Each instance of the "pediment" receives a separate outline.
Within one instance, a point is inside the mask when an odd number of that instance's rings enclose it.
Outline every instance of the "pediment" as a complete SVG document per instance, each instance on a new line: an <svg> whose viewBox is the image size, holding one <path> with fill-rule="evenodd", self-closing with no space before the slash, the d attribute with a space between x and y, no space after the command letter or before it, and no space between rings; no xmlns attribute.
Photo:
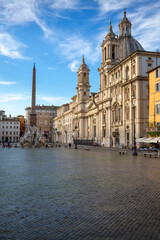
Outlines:
<svg viewBox="0 0 160 240"><path fill-rule="evenodd" d="M96 105L95 101L92 100L87 107L87 110L90 110L95 108L96 106L97 108L97 103Z"/></svg>

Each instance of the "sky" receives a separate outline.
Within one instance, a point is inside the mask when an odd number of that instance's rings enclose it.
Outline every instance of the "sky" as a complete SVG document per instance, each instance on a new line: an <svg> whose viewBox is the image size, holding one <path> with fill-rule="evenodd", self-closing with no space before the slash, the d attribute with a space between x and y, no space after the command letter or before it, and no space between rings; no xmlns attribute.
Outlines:
<svg viewBox="0 0 160 240"><path fill-rule="evenodd" d="M150 51L155 51L160 48L160 0L122 0L22 0L0 0L0 110L5 110L7 115L16 116L20 114L25 115L25 108L31 105L32 70L34 62L36 66L36 104L51 105L59 106L71 101L71 97L76 95L77 71L84 55L86 63L90 69L90 76L91 92L99 92L99 73L97 69L101 66L101 45L108 31L109 20L111 20L114 32L118 35L118 25L123 17L124 8L126 8L127 18L132 22L132 36L139 41L145 50Z"/></svg>

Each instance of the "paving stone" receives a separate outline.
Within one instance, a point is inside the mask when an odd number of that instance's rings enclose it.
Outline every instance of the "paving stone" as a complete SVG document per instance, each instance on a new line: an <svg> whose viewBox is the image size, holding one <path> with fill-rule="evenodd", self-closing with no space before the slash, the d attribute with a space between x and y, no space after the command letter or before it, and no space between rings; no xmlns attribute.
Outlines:
<svg viewBox="0 0 160 240"><path fill-rule="evenodd" d="M4 149L0 148L0 204L1 208L0 221L0 239L13 240L47 239L64 240L80 239L91 240L106 239L143 240L160 239L160 163L159 159L127 156L121 156L116 152L94 150L89 152L80 150L68 149Z"/></svg>

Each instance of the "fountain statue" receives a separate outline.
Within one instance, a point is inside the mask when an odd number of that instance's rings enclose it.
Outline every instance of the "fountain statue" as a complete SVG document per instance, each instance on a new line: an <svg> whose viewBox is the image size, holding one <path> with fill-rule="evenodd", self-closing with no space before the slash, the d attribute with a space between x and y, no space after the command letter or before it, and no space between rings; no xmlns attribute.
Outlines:
<svg viewBox="0 0 160 240"><path fill-rule="evenodd" d="M20 140L20 143L22 147L45 147L46 145L46 138L42 135L40 131L36 126L36 110L35 106L36 100L36 74L35 63L33 69L32 86L32 95L31 108L30 119L29 124L26 131L24 135Z"/></svg>

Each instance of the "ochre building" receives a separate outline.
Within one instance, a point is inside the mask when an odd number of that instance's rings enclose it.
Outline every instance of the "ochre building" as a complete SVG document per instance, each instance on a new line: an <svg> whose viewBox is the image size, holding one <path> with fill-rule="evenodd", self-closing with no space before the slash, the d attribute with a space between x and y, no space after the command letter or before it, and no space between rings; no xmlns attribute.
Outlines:
<svg viewBox="0 0 160 240"><path fill-rule="evenodd" d="M35 106L36 116L36 125L43 134L51 141L52 141L53 135L53 120L57 115L57 106L49 106L41 105L43 106L37 105ZM28 107L25 109L26 113L26 118L28 125L30 121L30 117L31 109L32 108Z"/></svg>
<svg viewBox="0 0 160 240"><path fill-rule="evenodd" d="M158 66L150 71L149 72L149 122L148 126L147 131L149 137L156 137L160 136L160 66Z"/></svg>
<svg viewBox="0 0 160 240"><path fill-rule="evenodd" d="M112 28L111 21L109 27L108 32L101 46L102 50L102 63L98 70L100 75L100 90L96 93L90 93L89 73L90 71L83 57L81 66L79 68L77 74L77 95L74 96L71 103L61 106L57 111L57 117L53 120L54 136L55 141L67 143L72 143L76 138L80 144L81 143L86 144L94 142L102 146L111 147L119 146L132 147L133 143L133 127L134 123L133 114L133 110L135 110L135 134L136 138L143 137L146 131L146 122L148 122L149 104L149 80L147 72L160 64L160 53L145 51L138 41L133 38L131 34L131 22L127 19L125 10L124 12L124 16L119 25L119 36L116 36Z"/></svg>

